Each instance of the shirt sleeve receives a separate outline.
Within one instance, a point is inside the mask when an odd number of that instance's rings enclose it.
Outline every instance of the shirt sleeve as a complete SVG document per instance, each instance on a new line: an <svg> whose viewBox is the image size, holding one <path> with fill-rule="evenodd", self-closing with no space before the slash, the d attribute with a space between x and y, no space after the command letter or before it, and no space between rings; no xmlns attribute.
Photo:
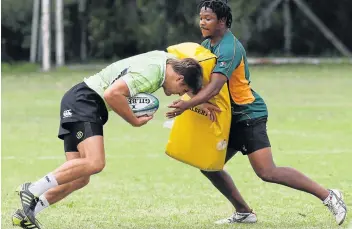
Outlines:
<svg viewBox="0 0 352 229"><path fill-rule="evenodd" d="M157 65L150 65L146 67L141 69L142 68L131 68L129 72L125 75L120 78L121 79L126 83L128 87L130 92L130 96L132 97L139 93L152 93L159 89L163 80L164 76L161 72L160 67Z"/></svg>
<svg viewBox="0 0 352 229"><path fill-rule="evenodd" d="M242 59L242 55L241 50L234 45L230 46L232 47L227 47L225 48L219 47L218 54L217 62L213 70L213 73L220 73L224 75L229 79L231 77L232 73L240 63Z"/></svg>

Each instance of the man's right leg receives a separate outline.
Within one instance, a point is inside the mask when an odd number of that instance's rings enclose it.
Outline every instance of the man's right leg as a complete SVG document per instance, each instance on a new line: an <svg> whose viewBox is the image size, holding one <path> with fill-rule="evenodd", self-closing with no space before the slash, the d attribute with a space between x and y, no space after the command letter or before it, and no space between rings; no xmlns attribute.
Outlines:
<svg viewBox="0 0 352 229"><path fill-rule="evenodd" d="M102 171L105 166L105 155L103 141L103 136L94 136L88 138L81 142L78 146L79 151L84 153L86 157L82 158L77 158L67 161L61 166L51 173L50 172L51 178L54 178L58 185L55 186L67 184L80 178L84 177L88 177L101 171ZM53 187L48 188L48 185L45 183L49 183L48 178L49 174L31 185L29 189L35 196L39 196Z"/></svg>
<svg viewBox="0 0 352 229"><path fill-rule="evenodd" d="M230 201L236 210L236 212L243 213L249 213L253 211L251 210L247 204L236 187L230 175L224 170L220 171L212 172L202 171L201 171L203 175L205 175L220 192Z"/></svg>
<svg viewBox="0 0 352 229"><path fill-rule="evenodd" d="M34 209L38 201L38 197L50 189L57 187L57 186L69 183L83 177L89 177L89 176L99 172L105 167L105 154L104 149L102 127L93 123L80 123L79 127L83 125L84 129L73 134L73 136L81 137L83 139L77 146L79 152L84 152L85 156L84 158L77 158L66 162L52 173L50 173L32 184L26 183L22 186L22 190L19 192L24 212L31 222L35 223Z"/></svg>
<svg viewBox="0 0 352 229"><path fill-rule="evenodd" d="M89 183L89 177L83 177L78 179L67 184L61 185L46 192L39 197L39 200L35 208L34 213L35 216L40 212L51 205L52 205L63 199L67 196L74 191L84 187ZM12 222L14 226L18 226L24 228L30 228L34 229L39 228L35 226L35 225L28 221L24 213L20 208L12 215ZM79 152L66 152L66 161L67 161L83 157L85 157L83 152L81 155Z"/></svg>
<svg viewBox="0 0 352 229"><path fill-rule="evenodd" d="M243 223L256 223L257 219L256 215L249 207L242 197L240 193L236 187L230 175L224 170L220 171L212 172L201 171L212 183L216 187L232 204L237 211L229 217L224 219L219 220L214 223L218 224L222 224Z"/></svg>
<svg viewBox="0 0 352 229"><path fill-rule="evenodd" d="M232 177L224 170L213 172L201 171L203 175L205 175L212 183L231 203L236 210L234 214L229 217L215 222L216 224L239 223L239 222L246 223L253 223L257 222L257 218L255 214L245 201L241 195L234 182ZM226 158L225 159L225 164L237 153L236 146L236 142L230 142L231 146L227 150Z"/></svg>
<svg viewBox="0 0 352 229"><path fill-rule="evenodd" d="M60 201L73 192L80 189L84 187L89 183L90 178L89 176L87 177L82 177L78 179L66 184L60 185L44 193L41 197L44 196L45 200L49 203L48 204L52 205ZM85 158L85 156L84 152L66 152L66 161L69 161L75 159L81 158ZM39 213L42 209L39 202L38 203L35 210L35 214Z"/></svg>
<svg viewBox="0 0 352 229"><path fill-rule="evenodd" d="M255 214L245 201L241 195L239 191L235 185L231 177L225 170L220 170L222 171L210 172L201 171L224 196L229 200L236 210L234 214L228 218L223 219L216 222L216 224L239 223L253 223L257 222L257 218ZM239 134L239 129L236 127L236 123L231 123L230 135L229 138L228 147L225 160L225 165L241 148L243 139L241 134Z"/></svg>
<svg viewBox="0 0 352 229"><path fill-rule="evenodd" d="M74 191L84 187L89 183L90 177L83 177L76 180L66 184L61 185L55 188L51 189L42 195L42 196L39 198L45 200L42 202L46 202L47 205L56 203L64 198ZM69 134L63 135L64 143L64 148L66 156L66 161L70 161L70 160L82 158L86 158L85 152L82 150L79 152L77 147L79 143L77 138ZM35 210L35 214L42 210L46 205L42 206L38 203ZM74 130L76 129L69 126L69 129L74 132L78 132Z"/></svg>

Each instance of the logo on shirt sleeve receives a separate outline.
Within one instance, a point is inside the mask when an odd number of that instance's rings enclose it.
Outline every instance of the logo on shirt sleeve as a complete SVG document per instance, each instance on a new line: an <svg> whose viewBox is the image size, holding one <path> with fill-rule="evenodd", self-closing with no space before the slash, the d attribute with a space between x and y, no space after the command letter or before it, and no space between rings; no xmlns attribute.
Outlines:
<svg viewBox="0 0 352 229"><path fill-rule="evenodd" d="M110 85L112 85L115 81L128 73L128 69L130 68L126 68L114 79L113 79Z"/></svg>
<svg viewBox="0 0 352 229"><path fill-rule="evenodd" d="M72 113L71 109L67 109L69 110L64 110L63 113L63 118L67 118L72 117Z"/></svg>
<svg viewBox="0 0 352 229"><path fill-rule="evenodd" d="M226 67L226 62L220 62L220 67Z"/></svg>

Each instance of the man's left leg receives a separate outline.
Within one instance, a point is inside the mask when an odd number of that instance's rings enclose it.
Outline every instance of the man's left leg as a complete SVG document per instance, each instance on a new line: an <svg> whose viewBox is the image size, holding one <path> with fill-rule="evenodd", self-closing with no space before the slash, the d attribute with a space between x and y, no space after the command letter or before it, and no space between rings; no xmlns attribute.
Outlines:
<svg viewBox="0 0 352 229"><path fill-rule="evenodd" d="M299 190L309 193L317 197L322 200L322 201L326 199L329 194L329 190L326 189L306 176L302 173L293 168L287 167L276 167L276 166L273 160L271 149L272 148L268 147L263 149L258 150L248 155L249 160L254 170L258 176L264 181L283 185Z"/></svg>
<svg viewBox="0 0 352 229"><path fill-rule="evenodd" d="M342 195L340 191L336 190L330 190L326 189L300 172L293 168L287 167L276 167L273 161L271 149L270 147L258 150L248 155L249 160L254 170L258 176L264 181L283 185L299 190L309 193L317 197L322 200L324 205L326 205L335 217L336 221L340 226L343 223L347 213L347 209L345 204L342 199Z"/></svg>
<svg viewBox="0 0 352 229"><path fill-rule="evenodd" d="M300 172L293 168L287 167L277 167L274 162L266 127L267 118L261 118L250 123L244 132L246 137L245 146L247 150L246 154L247 154L252 167L256 173L263 181L280 184L312 194L322 200L324 205L326 205L335 217L336 221L339 225L342 224L346 216L347 209L342 199L342 194L337 190L329 190L323 187Z"/></svg>

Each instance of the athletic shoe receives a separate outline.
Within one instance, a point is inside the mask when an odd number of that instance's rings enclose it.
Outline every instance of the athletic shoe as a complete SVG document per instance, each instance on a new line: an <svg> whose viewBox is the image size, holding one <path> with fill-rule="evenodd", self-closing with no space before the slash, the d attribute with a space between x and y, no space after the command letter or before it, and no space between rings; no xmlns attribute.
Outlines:
<svg viewBox="0 0 352 229"><path fill-rule="evenodd" d="M343 196L341 192L339 190L331 189L333 190L329 190L329 195L323 202L324 205L328 207L328 208L334 216L336 221L338 225L341 225L344 221L346 217L347 213L347 208L343 200Z"/></svg>
<svg viewBox="0 0 352 229"><path fill-rule="evenodd" d="M25 229L39 229L41 228L37 226L29 221L23 211L24 210L18 209L12 216L12 220L13 226L17 226L22 228ZM37 220L36 224L39 225L39 223Z"/></svg>
<svg viewBox="0 0 352 229"><path fill-rule="evenodd" d="M252 212L253 213L241 213L235 212L233 215L227 218L220 220L216 221L215 224L224 224L241 223L255 223L257 222L257 218L256 214Z"/></svg>
<svg viewBox="0 0 352 229"><path fill-rule="evenodd" d="M30 192L28 188L30 187L31 183L24 183L19 187L17 191L20 197L20 199L23 209L23 211L28 220L37 227L40 228L35 218L34 211L37 204L39 200L40 199Z"/></svg>

